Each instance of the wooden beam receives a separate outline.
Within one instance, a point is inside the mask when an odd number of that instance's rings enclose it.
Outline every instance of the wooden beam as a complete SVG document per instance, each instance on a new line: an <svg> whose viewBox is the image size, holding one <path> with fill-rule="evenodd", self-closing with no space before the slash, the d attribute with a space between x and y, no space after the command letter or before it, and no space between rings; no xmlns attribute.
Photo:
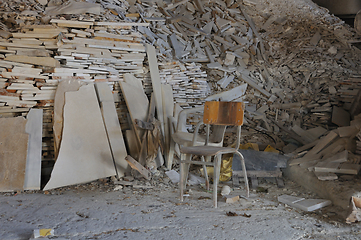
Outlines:
<svg viewBox="0 0 361 240"><path fill-rule="evenodd" d="M133 158L129 155L125 157L125 159L131 167L139 172L142 176L148 180L151 178L151 173L139 163Z"/></svg>

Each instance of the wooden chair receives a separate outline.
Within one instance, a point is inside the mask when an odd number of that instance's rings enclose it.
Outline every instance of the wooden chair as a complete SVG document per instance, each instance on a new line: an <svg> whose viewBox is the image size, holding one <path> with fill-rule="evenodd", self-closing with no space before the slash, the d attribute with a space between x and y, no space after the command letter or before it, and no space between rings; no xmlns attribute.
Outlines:
<svg viewBox="0 0 361 240"><path fill-rule="evenodd" d="M244 104L241 102L225 102L211 101L205 103L204 109L203 122L206 126L206 139L204 145L192 146L181 146L180 149L181 154L180 167L180 200L183 201L183 195L187 180L190 164L204 165L204 170L206 166L214 166L213 189L213 202L215 209L217 206L217 185L219 180L221 164L221 159L223 154L233 153L239 155L241 160L244 176L247 176L246 171L244 158L238 150L240 144L241 128L243 124L244 108ZM208 144L210 128L211 125L218 126L237 126L235 147L212 146ZM247 177L244 178L247 193L247 197L249 197L249 186ZM191 160L194 155L202 156L200 161ZM213 157L213 162L203 160L206 159L210 159ZM206 170L205 172L206 177L207 179Z"/></svg>

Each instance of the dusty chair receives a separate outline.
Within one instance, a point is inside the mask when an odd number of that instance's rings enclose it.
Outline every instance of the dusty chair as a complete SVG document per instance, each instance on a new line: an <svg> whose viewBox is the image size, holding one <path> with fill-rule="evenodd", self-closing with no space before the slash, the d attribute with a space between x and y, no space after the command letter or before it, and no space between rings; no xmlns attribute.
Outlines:
<svg viewBox="0 0 361 240"><path fill-rule="evenodd" d="M196 126L194 132L197 134L190 133L185 130L185 125L188 118L190 114L198 112L203 112L204 107L197 107L195 108L185 109L180 112L178 118L176 129L172 137L175 143L181 146L190 146L205 145L206 137L198 134L200 126L203 124L203 121L199 121ZM227 126L216 126L212 132L209 136L208 145L217 146L223 146L223 139L226 127Z"/></svg>
<svg viewBox="0 0 361 240"><path fill-rule="evenodd" d="M204 110L203 121L206 126L207 137L204 146L181 146L180 149L181 154L180 167L180 198L183 202L183 193L186 186L190 164L194 164L206 166L214 166L213 189L213 202L215 209L217 206L217 185L219 180L221 164L221 159L223 154L233 153L239 155L241 160L244 176L247 176L244 159L242 155L238 150L240 143L241 129L241 125L243 125L244 105L242 102L223 102L213 101L205 103ZM237 126L237 133L235 147L212 146L208 145L210 125L223 126ZM214 158L213 162L205 161L202 156L200 161L191 160L193 155L203 156L207 159ZM249 197L249 186L247 177L244 178L247 193L247 197Z"/></svg>
<svg viewBox="0 0 361 240"><path fill-rule="evenodd" d="M211 146L215 146L222 147L223 143L226 126L224 125L217 125L213 126L212 132L209 133L208 136L202 136L198 134L201 125L204 124L203 121L199 121L196 126L194 130L194 134L188 132L185 128L186 122L190 114L201 112L203 115L204 107L197 107L195 108L185 109L180 112L178 116L178 120L175 129L174 133L172 133L172 138L173 142L171 143L172 155L176 144L178 147L185 146L187 147L192 146L206 145L205 144L207 140L207 145ZM209 190L209 185L208 176L206 170L206 165L203 167L206 177L206 186ZM206 157L208 161L211 157ZM168 166L172 164L171 161ZM174 120L173 123L174 126Z"/></svg>

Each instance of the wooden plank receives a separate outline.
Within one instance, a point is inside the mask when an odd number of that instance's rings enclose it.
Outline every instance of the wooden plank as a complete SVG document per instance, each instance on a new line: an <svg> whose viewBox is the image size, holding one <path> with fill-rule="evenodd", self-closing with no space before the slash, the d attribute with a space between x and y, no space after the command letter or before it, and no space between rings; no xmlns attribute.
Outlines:
<svg viewBox="0 0 361 240"><path fill-rule="evenodd" d="M23 112L27 112L31 109L29 108L18 108L4 107L0 107L0 113L14 113Z"/></svg>
<svg viewBox="0 0 361 240"><path fill-rule="evenodd" d="M347 138L340 138L336 140L331 144L327 147L323 149L320 153L323 159L330 157L339 152L344 150L347 144Z"/></svg>
<svg viewBox="0 0 361 240"><path fill-rule="evenodd" d="M345 174L350 174L357 175L360 170L361 166L361 165L357 164L350 163L344 162L346 163L341 163L339 168L336 173Z"/></svg>
<svg viewBox="0 0 361 240"><path fill-rule="evenodd" d="M336 130L338 133L340 137L355 137L359 131L360 129L354 126L346 126L344 127L340 127L336 129L338 130Z"/></svg>
<svg viewBox="0 0 361 240"><path fill-rule="evenodd" d="M344 150L344 151L338 153L328 158L324 158L323 157L322 162L339 162L339 163L348 161L348 150Z"/></svg>
<svg viewBox="0 0 361 240"><path fill-rule="evenodd" d="M20 67L16 66L12 69L12 73L25 73L37 75L41 74L43 71L43 69L41 68L36 68ZM44 77L43 75L42 77Z"/></svg>
<svg viewBox="0 0 361 240"><path fill-rule="evenodd" d="M288 133L290 137L291 137L300 143L305 144L307 144L307 142L296 134L295 134L291 131L289 130L281 124L278 122L272 119L270 120L274 123L280 128L284 131Z"/></svg>
<svg viewBox="0 0 361 240"><path fill-rule="evenodd" d="M317 143L304 157L296 159L291 160L289 164L290 166L297 165L303 162L311 161L319 159L321 159L322 155L320 152L322 150L329 144L337 137L338 137L338 134L333 131L331 131L328 135L321 139Z"/></svg>
<svg viewBox="0 0 361 240"><path fill-rule="evenodd" d="M76 21L68 20L52 19L51 18L50 23L57 23L58 26L62 27L66 27L83 28L89 28L89 27L94 25L94 23L92 22Z"/></svg>
<svg viewBox="0 0 361 240"><path fill-rule="evenodd" d="M156 105L157 117L161 124L161 129L163 136L165 131L164 122L163 102L160 77L159 72L157 60L155 47L147 43L146 48L146 49L150 71L151 78L153 91L154 93L155 101Z"/></svg>
<svg viewBox="0 0 361 240"><path fill-rule="evenodd" d="M138 159L140 164L144 166L146 166L147 162L147 155L148 150L147 146L148 146L147 140L148 142L147 134L144 134L142 140ZM153 122L155 118L155 104L154 93L152 93L148 112L147 117L147 122ZM152 123L153 127L155 126Z"/></svg>
<svg viewBox="0 0 361 240"><path fill-rule="evenodd" d="M332 131L328 134L317 143L314 148L311 149L305 156L319 153L321 150L334 140L339 135L336 132Z"/></svg>
<svg viewBox="0 0 361 240"><path fill-rule="evenodd" d="M10 100L6 101L6 102L8 106L13 106L25 108L29 108L33 107L38 104L37 103L36 101L21 101L19 100L15 101Z"/></svg>
<svg viewBox="0 0 361 240"><path fill-rule="evenodd" d="M42 79L46 79L50 78L46 76L36 75L31 73L31 69L29 69L29 73L12 72L2 72L0 75L5 78L9 78L12 79L14 77L23 77L30 78Z"/></svg>
<svg viewBox="0 0 361 240"><path fill-rule="evenodd" d="M314 46L316 46L321 39L321 35L319 31L317 31L312 37L310 40L310 44Z"/></svg>
<svg viewBox="0 0 361 240"><path fill-rule="evenodd" d="M115 41L115 39L125 41L131 41L135 40L135 37L133 36L127 36L114 34L106 32L102 32L98 31L93 34L95 40L97 37L101 38L105 38L112 41Z"/></svg>
<svg viewBox="0 0 361 240"><path fill-rule="evenodd" d="M301 158L294 159L289 162L289 166L292 166L300 164L307 164L303 166L309 165L308 164L309 162L313 162L317 160L320 160L322 156L319 154L314 154L310 155L306 156L306 155Z"/></svg>
<svg viewBox="0 0 361 240"><path fill-rule="evenodd" d="M12 48L10 47L17 48L26 48L41 49L45 49L45 46L36 45L32 44L17 43L1 42L0 41L0 46L5 47ZM11 50L10 48L9 50Z"/></svg>
<svg viewBox="0 0 361 240"><path fill-rule="evenodd" d="M259 86L258 85L255 81L253 81L250 77L243 73L241 73L241 79L243 80L251 86L264 95L269 98L270 96L271 98L271 94Z"/></svg>
<svg viewBox="0 0 361 240"><path fill-rule="evenodd" d="M327 130L326 129L319 126L320 127L313 128L306 130L306 131L313 140L314 141L327 132Z"/></svg>
<svg viewBox="0 0 361 240"><path fill-rule="evenodd" d="M263 170L261 171L247 170L247 176L250 177L252 176L264 178L267 177L282 177L282 172L280 170L272 171L267 171ZM239 177L244 177L244 175L243 171L233 171L233 175L235 175Z"/></svg>
<svg viewBox="0 0 361 240"><path fill-rule="evenodd" d="M21 55L9 55L3 60L8 61L10 61L24 63L30 64L37 65L52 67L60 67L60 62L55 59L51 57L32 57Z"/></svg>
<svg viewBox="0 0 361 240"><path fill-rule="evenodd" d="M27 67L32 68L34 67L34 65L21 63L10 61L8 61L0 60L0 67L7 68L13 68L15 66Z"/></svg>
<svg viewBox="0 0 361 240"><path fill-rule="evenodd" d="M3 39L7 39L13 36L12 35L10 32L4 30L0 30L0 37L5 38Z"/></svg>
<svg viewBox="0 0 361 240"><path fill-rule="evenodd" d="M335 106L333 107L332 116L332 123L333 123L339 126L349 126L350 124L350 115L347 111L342 108Z"/></svg>
<svg viewBox="0 0 361 240"><path fill-rule="evenodd" d="M33 38L52 39L58 36L60 32L60 31L56 32L52 32L54 33L49 32L41 33L33 33L29 32L25 33L12 33L14 39L15 38Z"/></svg>
<svg viewBox="0 0 361 240"><path fill-rule="evenodd" d="M303 139L304 141L309 143L313 141L312 137L304 130L298 126L296 125L294 125L291 130L293 131Z"/></svg>
<svg viewBox="0 0 361 240"><path fill-rule="evenodd" d="M132 26L142 26L146 27L150 25L149 23L130 22L95 22L94 25L97 26L107 26L113 28L134 27Z"/></svg>
<svg viewBox="0 0 361 240"><path fill-rule="evenodd" d="M357 93L357 94L353 99L350 109L350 113L351 117L353 117L360 113L361 113L361 88L360 88Z"/></svg>
<svg viewBox="0 0 361 240"><path fill-rule="evenodd" d="M125 157L125 159L133 169L137 170L145 179L149 180L151 177L151 173L145 168L140 164L133 158L129 155Z"/></svg>
<svg viewBox="0 0 361 240"><path fill-rule="evenodd" d="M173 116L174 102L173 95L172 86L168 84L161 84L162 88L163 109L164 115L164 128L165 132L164 133L165 149L164 153L166 165L166 167L170 170L172 166L173 160L173 156L170 155L170 144L171 140L170 127L168 119Z"/></svg>
<svg viewBox="0 0 361 240"><path fill-rule="evenodd" d="M316 141L306 144L303 146L296 149L293 153L299 153L309 149L315 146L319 141L320 140L316 140Z"/></svg>
<svg viewBox="0 0 361 240"><path fill-rule="evenodd" d="M133 126L130 122L131 126L132 129L128 130L125 131L125 137L127 145L128 154L134 157L135 158L139 158L139 152L141 151L141 147L139 142L138 144L137 138L135 133L135 129L133 129Z"/></svg>

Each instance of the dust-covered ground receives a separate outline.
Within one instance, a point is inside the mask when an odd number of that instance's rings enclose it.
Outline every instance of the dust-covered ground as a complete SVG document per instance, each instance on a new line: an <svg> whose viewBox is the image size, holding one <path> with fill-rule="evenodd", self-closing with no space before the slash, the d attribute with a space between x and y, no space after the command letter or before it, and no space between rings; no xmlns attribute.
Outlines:
<svg viewBox="0 0 361 240"><path fill-rule="evenodd" d="M23 239L29 239L34 229L45 228L52 228L55 232L54 239L226 239L329 239L361 239L361 224L346 225L343 217L338 215L341 210L331 206L309 213L283 205L277 201L277 195L288 194L308 198L318 198L316 196L289 180L285 180L285 188L278 188L276 184L261 178L259 190L252 190L249 199L241 198L237 203L227 204L219 195L218 202L220 206L216 209L212 207L212 193L206 191L201 185L189 187L189 195L182 204L179 200L179 193L177 184L173 184L167 177L160 177L157 181L147 182L136 180L129 186L116 185L109 179L100 180L87 184L66 187L50 191L7 193L0 195L0 239L4 240ZM240 189L233 189L232 195L246 195L242 185ZM235 213L239 216L227 216L227 212Z"/></svg>

